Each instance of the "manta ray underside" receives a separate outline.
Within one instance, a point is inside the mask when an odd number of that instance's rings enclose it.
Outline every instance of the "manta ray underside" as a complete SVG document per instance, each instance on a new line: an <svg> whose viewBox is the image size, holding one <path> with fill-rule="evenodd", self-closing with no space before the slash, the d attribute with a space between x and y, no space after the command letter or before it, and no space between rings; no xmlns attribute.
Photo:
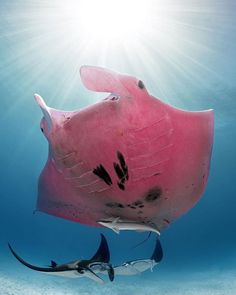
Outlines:
<svg viewBox="0 0 236 295"><path fill-rule="evenodd" d="M83 66L80 72L83 83L89 90L110 93L107 97L101 101L78 111L60 111L47 106L41 96L35 95L36 100L43 112L41 128L49 143L49 153L47 162L39 178L37 210L67 219L94 226L100 226L97 221L109 218L119 218L149 225L161 230L194 206L204 191L208 178L213 138L213 128L214 122L212 110L193 112L180 110L165 103L149 94L142 81L131 76L120 74L104 68L88 66Z"/></svg>

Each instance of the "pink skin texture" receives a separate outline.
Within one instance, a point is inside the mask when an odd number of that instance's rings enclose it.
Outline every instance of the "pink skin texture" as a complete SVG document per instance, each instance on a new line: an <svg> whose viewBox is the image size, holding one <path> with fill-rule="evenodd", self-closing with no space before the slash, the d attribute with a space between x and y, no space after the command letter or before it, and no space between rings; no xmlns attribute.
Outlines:
<svg viewBox="0 0 236 295"><path fill-rule="evenodd" d="M101 226L96 222L102 219L119 217L123 220L128 220L149 225L162 230L196 204L206 187L209 171L213 140L214 118L212 110L191 112L178 109L167 104L149 94L142 81L134 77L118 73L101 67L83 66L80 71L82 81L87 89L98 92L108 92L109 96L101 101L78 111L61 111L48 107L40 96L36 94L35 98L43 113L41 128L49 144L48 160L39 178L38 191L37 210L73 221L93 226Z"/></svg>

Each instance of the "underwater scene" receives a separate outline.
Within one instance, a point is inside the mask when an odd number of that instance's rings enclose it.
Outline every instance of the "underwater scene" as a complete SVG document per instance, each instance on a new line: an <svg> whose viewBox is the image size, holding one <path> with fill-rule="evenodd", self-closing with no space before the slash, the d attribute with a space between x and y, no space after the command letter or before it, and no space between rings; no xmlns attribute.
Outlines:
<svg viewBox="0 0 236 295"><path fill-rule="evenodd" d="M0 295L76 294L153 295L236 295L236 60L236 2L232 0L67 0L18 0L4 1L0 0L0 127L1 170L0 243Z"/></svg>

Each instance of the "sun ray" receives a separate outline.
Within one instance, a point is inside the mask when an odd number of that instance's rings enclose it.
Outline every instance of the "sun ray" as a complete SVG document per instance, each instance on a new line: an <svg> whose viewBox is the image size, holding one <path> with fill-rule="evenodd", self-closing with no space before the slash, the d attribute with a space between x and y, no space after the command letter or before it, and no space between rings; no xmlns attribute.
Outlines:
<svg viewBox="0 0 236 295"><path fill-rule="evenodd" d="M183 84L187 82L196 89L208 87L207 76L214 81L221 81L225 78L216 66L224 63L215 63L214 58L232 48L232 43L227 34L234 28L233 7L218 0L213 6L210 0L190 1L182 0L174 1L148 0L144 1L136 0L101 0L97 1L87 0L71 0L67 1L57 0L48 1L44 0L24 1L20 4L15 0L0 3L0 12L2 28L0 32L0 50L2 58L0 75L5 87L10 89L13 76L18 78L22 92L32 89L32 92L44 89L47 101L57 107L69 109L77 104L83 106L99 99L100 95L83 92L79 76L79 67L83 64L100 65L136 75L143 76L153 91L167 101L178 104L181 96L186 97L189 90L184 90ZM80 91L85 97L75 100Z"/></svg>

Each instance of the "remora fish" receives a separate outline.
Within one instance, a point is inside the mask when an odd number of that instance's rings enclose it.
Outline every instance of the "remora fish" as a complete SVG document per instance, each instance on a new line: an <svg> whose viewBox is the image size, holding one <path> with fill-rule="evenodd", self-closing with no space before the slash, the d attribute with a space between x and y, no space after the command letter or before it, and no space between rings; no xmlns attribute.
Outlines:
<svg viewBox="0 0 236 295"><path fill-rule="evenodd" d="M149 231L157 233L159 236L160 234L160 233L158 229L147 224L141 223L135 222L137 221L123 220L118 217L116 218L110 218L98 220L98 223L103 226L111 229L115 232L119 234L120 230L126 230L145 231Z"/></svg>

